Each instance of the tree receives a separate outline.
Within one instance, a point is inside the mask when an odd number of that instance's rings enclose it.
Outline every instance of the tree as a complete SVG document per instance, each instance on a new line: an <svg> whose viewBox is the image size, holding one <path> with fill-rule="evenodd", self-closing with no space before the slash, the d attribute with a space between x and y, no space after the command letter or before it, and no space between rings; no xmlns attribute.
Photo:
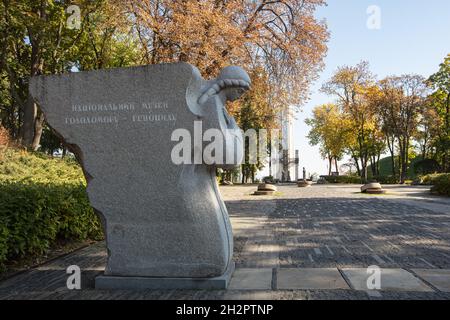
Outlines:
<svg viewBox="0 0 450 320"><path fill-rule="evenodd" d="M269 104L270 99L269 96L270 93L268 77L263 68L257 68L250 73L250 77L252 81L251 89L247 92L241 100L229 104L228 108L244 132L250 129L256 130L265 129L268 131L268 138L270 142L270 130L277 127L278 123L278 110ZM242 183L245 183L250 176L254 183L256 172L265 165L264 160L259 158L256 164L249 164L249 142L247 138L244 145L245 149L245 162L242 166ZM267 144L268 152L270 155L270 144Z"/></svg>
<svg viewBox="0 0 450 320"><path fill-rule="evenodd" d="M43 115L28 94L28 79L32 76L42 74L56 74L70 72L74 69L85 70L169 62L185 61L197 66L205 77L215 76L222 67L232 64L243 65L249 72L262 69L267 79L266 103L278 110L289 105L301 105L307 97L309 84L316 78L323 65L328 35L325 23L317 21L313 14L316 8L325 4L325 0L280 0L276 1L260 0L229 0L225 1L209 0L195 1L143 0L81 0L76 3L81 9L81 26L79 30L66 28L67 15L65 11L71 1L48 0L29 0L19 1L1 0L0 8L0 121L8 130L13 139L20 140L32 150L38 148L45 124ZM50 138L47 131L43 139Z"/></svg>
<svg viewBox="0 0 450 320"><path fill-rule="evenodd" d="M379 164L381 156L386 149L386 138L382 130L378 126L374 125L372 130L369 131L368 136L368 140L371 141L369 148L370 159L370 163L372 172L372 176L376 177L380 175L380 169Z"/></svg>
<svg viewBox="0 0 450 320"><path fill-rule="evenodd" d="M102 67L123 66L137 63L136 54L136 46L132 45L133 35L124 38L121 26L126 25L124 18L116 19L111 12L111 8L106 0L91 1L87 0L76 2L83 10L80 30L67 28L67 15L65 11L70 2L53 0L25 1L9 1L5 0L0 3L0 42L1 46L0 57L0 121L9 131L11 136L16 140L21 140L23 144L35 151L39 146L45 124L43 114L28 94L28 81L30 77L42 74L57 74L70 71L73 67L83 70L95 69ZM54 139L49 133L44 138ZM107 17L113 18L114 25ZM107 19L108 27L104 26Z"/></svg>
<svg viewBox="0 0 450 320"><path fill-rule="evenodd" d="M442 122L435 107L433 103L432 94L426 100L419 112L419 117L417 127L413 137L418 144L421 154L423 161L429 158L433 158L433 151L432 153L433 146L436 142L435 139L439 134L439 130L442 126Z"/></svg>
<svg viewBox="0 0 450 320"><path fill-rule="evenodd" d="M428 80L428 85L436 91L430 97L439 117L443 121L437 134L438 138L436 144L438 155L441 159L442 168L444 172L450 172L450 157L449 153L450 147L450 53L444 60L444 61L440 66L439 71L431 76Z"/></svg>
<svg viewBox="0 0 450 320"><path fill-rule="evenodd" d="M0 4L0 28L1 32L0 37L0 110L0 120L2 124L9 132L10 137L15 140L19 139L22 135L23 112L25 107L25 102L27 98L27 84L25 80L29 73L30 66L28 60L23 58L30 55L29 47L25 43L26 30L24 26L19 23L15 15L18 10L17 5L12 4L8 1L2 1Z"/></svg>
<svg viewBox="0 0 450 320"><path fill-rule="evenodd" d="M405 75L399 76L388 77L381 82L381 90L382 94L380 107L385 109L387 122L385 125L390 126L392 131L395 135L398 145L400 173L400 182L404 183L407 178L408 168L410 158L411 138L415 135L419 124L420 114L424 107L426 94L427 90L424 77L417 75Z"/></svg>
<svg viewBox="0 0 450 320"><path fill-rule="evenodd" d="M348 144L350 130L348 130L350 121L343 115L335 104L326 104L315 107L313 111L313 117L304 121L311 127L308 137L311 145L320 145L320 150L322 157L328 160L329 164L329 175L331 175L333 162L334 161L336 172L339 172L338 161L343 155L345 149Z"/></svg>
<svg viewBox="0 0 450 320"><path fill-rule="evenodd" d="M369 133L374 122L374 114L368 102L367 96L369 91L373 87L374 77L369 69L369 64L366 62L362 62L353 67L349 66L340 67L334 74L331 79L323 85L321 91L327 94L337 97L337 104L341 109L343 113L347 114L351 121L356 139L356 144L349 148L352 157L355 161L359 169L358 159L361 164L360 174L363 180L367 180L367 168L370 157L370 142Z"/></svg>
<svg viewBox="0 0 450 320"><path fill-rule="evenodd" d="M389 140L389 126L381 125L379 124L383 124L383 116L384 110L379 108L381 93L379 86L375 84L376 85L371 85L364 90L364 98L367 104L369 110L371 110L369 119L367 125L367 145L370 161L372 176L376 177L380 175L379 163L381 156L385 151L387 146L391 144Z"/></svg>
<svg viewBox="0 0 450 320"><path fill-rule="evenodd" d="M239 103L229 106L242 129L270 129L276 126L275 114L282 111L290 105L299 106L306 100L310 83L322 68L328 34L325 24L316 20L313 13L317 7L325 4L324 0L279 0L275 1L261 0L230 0L226 1L206 0L202 1L136 0L116 1L110 2L125 16L129 17L130 32L137 35L142 52L142 61L149 64L184 61L195 65L205 78L216 76L220 69L231 64L243 65L255 80L252 85L256 89L251 91ZM243 166L243 179L253 175L259 165ZM258 81L259 77L264 79L262 87Z"/></svg>
<svg viewBox="0 0 450 320"><path fill-rule="evenodd" d="M313 13L317 7L325 4L324 0L274 0L237 0L219 1L215 0L193 1L153 0L148 1L136 0L117 0L112 2L117 8L121 8L124 15L129 16L132 30L137 34L143 49L143 61L150 64L166 62L185 61L197 66L205 78L215 76L222 67L235 63L244 66L249 70L263 67L269 79L272 106L300 105L307 96L309 85L322 68L328 34L325 24L316 20Z"/></svg>
<svg viewBox="0 0 450 320"><path fill-rule="evenodd" d="M398 92L390 86L388 77L378 82L377 89L372 91L372 95L370 96L371 106L375 111L376 122L380 124L380 129L385 137L386 145L389 151L390 155L392 174L393 177L400 176L399 170L397 171L395 159L395 154L397 139L396 122L397 118L394 116L397 112L395 108L395 97Z"/></svg>

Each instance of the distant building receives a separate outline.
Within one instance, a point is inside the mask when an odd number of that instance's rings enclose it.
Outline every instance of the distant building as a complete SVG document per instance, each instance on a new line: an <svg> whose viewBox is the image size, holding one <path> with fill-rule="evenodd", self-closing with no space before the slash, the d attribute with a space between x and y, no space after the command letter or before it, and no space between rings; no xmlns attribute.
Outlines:
<svg viewBox="0 0 450 320"><path fill-rule="evenodd" d="M298 164L295 163L296 153L294 149L293 128L294 119L293 115L293 111L291 107L290 107L285 110L281 111L280 116L280 129L281 139L280 144L281 150L275 155L276 159L274 166L274 178L280 181L285 182L295 181L299 179L298 172Z"/></svg>

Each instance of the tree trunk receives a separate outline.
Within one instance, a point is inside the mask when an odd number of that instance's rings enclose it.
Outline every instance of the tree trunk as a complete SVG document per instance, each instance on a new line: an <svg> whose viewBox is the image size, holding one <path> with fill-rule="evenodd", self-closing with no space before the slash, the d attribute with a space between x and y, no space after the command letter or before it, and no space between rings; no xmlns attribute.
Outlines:
<svg viewBox="0 0 450 320"><path fill-rule="evenodd" d="M39 146L40 139L42 135L43 123L44 119L43 115L41 116L35 103L30 94L29 95L24 107L24 119L22 133L23 143L32 150L36 150L37 146ZM30 77L42 74L43 72L44 64L42 56L41 39L40 30L35 34L33 30L28 26L28 34L31 46L31 60ZM47 19L46 11L47 7L47 1L41 1L41 5L39 8L37 13L41 20L45 23Z"/></svg>
<svg viewBox="0 0 450 320"><path fill-rule="evenodd" d="M387 140L388 148L390 153L391 159L391 168L393 177L397 176L396 175L395 160L395 155L394 153L395 149L394 143L395 145L395 138L391 140L388 136L387 138Z"/></svg>
<svg viewBox="0 0 450 320"><path fill-rule="evenodd" d="M368 170L368 168L367 163L365 163L362 168L362 172L361 179L365 184L367 182Z"/></svg>
<svg viewBox="0 0 450 320"><path fill-rule="evenodd" d="M405 136L404 139L401 143L400 141L400 160L399 158L400 164L400 184L404 184L407 178L407 159L408 145Z"/></svg>
<svg viewBox="0 0 450 320"><path fill-rule="evenodd" d="M449 92L447 96L446 107L446 132L447 138L450 134L450 94ZM447 147L444 152L443 158L443 162L442 166L443 172L449 173L450 171L450 165L448 160L449 154L448 156L449 151Z"/></svg>
<svg viewBox="0 0 450 320"><path fill-rule="evenodd" d="M361 162L361 166L362 168L360 177L363 182L367 182L367 171L368 163L367 165L368 160L365 156L361 156L360 158Z"/></svg>
<svg viewBox="0 0 450 320"><path fill-rule="evenodd" d="M396 175L395 160L395 156L393 152L391 154L391 158L392 174L394 178Z"/></svg>
<svg viewBox="0 0 450 320"><path fill-rule="evenodd" d="M404 151L403 142L402 144L400 137L399 139L399 151L398 160L399 172L400 184L404 184L403 169L403 163Z"/></svg>
<svg viewBox="0 0 450 320"><path fill-rule="evenodd" d="M339 173L338 164L337 157L335 157L334 160L335 160L335 164L336 172Z"/></svg>
<svg viewBox="0 0 450 320"><path fill-rule="evenodd" d="M42 134L44 125L44 122L45 118L43 113L39 110L38 111L38 115L35 120L34 129L34 136L30 148L34 151L36 151L39 147Z"/></svg>
<svg viewBox="0 0 450 320"><path fill-rule="evenodd" d="M357 171L358 176L361 176L361 171L357 157L353 156L353 160L354 160Z"/></svg>
<svg viewBox="0 0 450 320"><path fill-rule="evenodd" d="M331 176L332 168L332 157L330 156L328 156L329 166L329 170L328 175Z"/></svg>
<svg viewBox="0 0 450 320"><path fill-rule="evenodd" d="M376 168L377 172L377 176L380 176L380 163L381 153L379 152L377 156L377 160L376 164L377 162Z"/></svg>
<svg viewBox="0 0 450 320"><path fill-rule="evenodd" d="M24 110L23 123L21 133L22 131L22 143L26 146L31 146L33 142L34 134L35 133L34 126L37 113L37 107L32 98L30 94L25 105Z"/></svg>
<svg viewBox="0 0 450 320"><path fill-rule="evenodd" d="M272 161L271 150L269 153L269 176L272 177L273 177L272 172Z"/></svg>
<svg viewBox="0 0 450 320"><path fill-rule="evenodd" d="M446 129L448 135L450 132L450 91L447 96L446 105Z"/></svg>
<svg viewBox="0 0 450 320"><path fill-rule="evenodd" d="M373 155L371 157L371 164L372 176L375 177L377 176L377 172L376 168L377 164L376 161L376 157L377 156Z"/></svg>
<svg viewBox="0 0 450 320"><path fill-rule="evenodd" d="M404 180L403 184L408 178L408 173L409 155L410 137L408 136L406 137L405 148L404 165Z"/></svg>

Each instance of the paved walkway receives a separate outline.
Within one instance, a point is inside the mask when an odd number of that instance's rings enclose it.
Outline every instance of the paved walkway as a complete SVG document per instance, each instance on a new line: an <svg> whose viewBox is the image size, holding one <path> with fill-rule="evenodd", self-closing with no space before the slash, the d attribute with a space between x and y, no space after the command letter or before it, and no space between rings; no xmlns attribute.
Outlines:
<svg viewBox="0 0 450 320"><path fill-rule="evenodd" d="M293 185L285 185L272 197L251 196L256 186L234 186L221 188L229 211L234 231L236 271L228 290L210 291L167 290L127 291L103 291L94 289L94 278L104 270L106 255L104 243L98 243L0 283L0 299L220 299L450 299L450 199L430 196L427 187L411 187L387 186L388 194L381 196L361 195L357 185L316 185L310 188L298 188ZM67 290L65 268L73 264L80 266L82 273L82 290ZM374 265L381 269L381 290L371 291L367 289L367 267Z"/></svg>

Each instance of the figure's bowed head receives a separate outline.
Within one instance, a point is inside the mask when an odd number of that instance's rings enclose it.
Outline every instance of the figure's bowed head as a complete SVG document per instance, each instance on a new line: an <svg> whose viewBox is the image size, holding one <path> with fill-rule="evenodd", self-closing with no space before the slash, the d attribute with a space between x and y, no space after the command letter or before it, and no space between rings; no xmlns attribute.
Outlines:
<svg viewBox="0 0 450 320"><path fill-rule="evenodd" d="M194 124L194 136L193 157L191 157L191 149L186 143L186 141L190 144L191 139L189 130L176 130L172 136L172 141L179 141L181 136L184 140L172 150L172 161L176 164L191 164L189 163L212 165L226 169L230 169L242 163L243 157L243 140L242 133L234 118L227 113L226 106L226 101L234 101L241 97L250 87L251 80L247 73L241 68L236 66L230 66L223 69L217 78L209 81L203 81L199 90L200 94L198 98L192 99L190 104L191 110L199 117ZM183 150L181 158L179 155L179 150ZM207 141L212 143L206 145Z"/></svg>
<svg viewBox="0 0 450 320"><path fill-rule="evenodd" d="M228 66L222 70L217 78L209 85L207 89L198 100L199 104L205 103L210 97L222 92L224 93L227 101L234 101L240 98L250 87L251 82L250 78L246 72L241 67L233 66Z"/></svg>

